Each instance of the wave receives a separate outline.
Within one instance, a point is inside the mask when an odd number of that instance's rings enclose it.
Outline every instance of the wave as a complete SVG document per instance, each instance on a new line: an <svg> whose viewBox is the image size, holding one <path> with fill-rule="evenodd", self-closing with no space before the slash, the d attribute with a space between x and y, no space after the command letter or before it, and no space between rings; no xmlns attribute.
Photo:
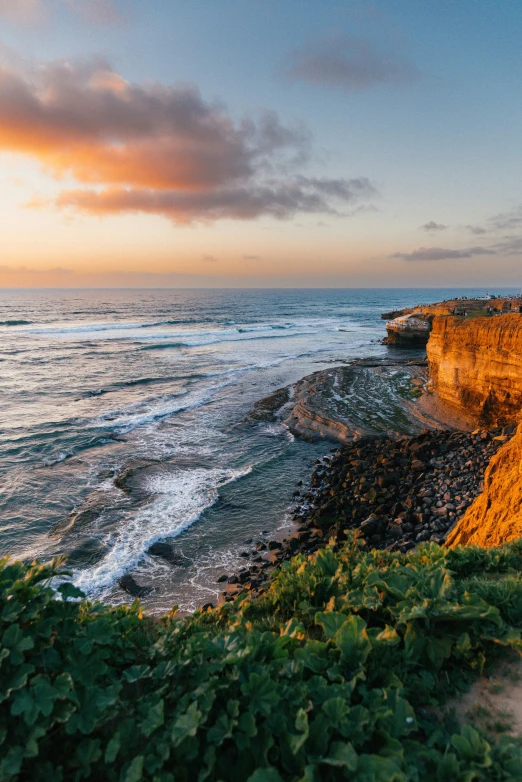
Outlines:
<svg viewBox="0 0 522 782"><path fill-rule="evenodd" d="M295 437L289 429L287 425L281 422L275 423L268 423L263 426L263 430L267 435L277 437L284 435L289 443L294 442Z"/></svg>
<svg viewBox="0 0 522 782"><path fill-rule="evenodd" d="M28 325L32 323L32 321L25 320L19 319L21 320L10 320L0 321L0 326L6 326L8 327L13 326Z"/></svg>
<svg viewBox="0 0 522 782"><path fill-rule="evenodd" d="M30 329L30 333L47 334L68 334L113 331L122 331L148 329L172 325L197 325L212 322L204 319L169 319L149 322L119 323L88 323L73 325L66 325L46 326ZM198 331L178 331L165 337L176 337L183 339L231 334L296 329L329 327L336 326L329 320L312 319L300 322L266 323L237 325L232 321L225 323L230 328L222 328ZM32 321L5 321L2 325L29 325Z"/></svg>
<svg viewBox="0 0 522 782"><path fill-rule="evenodd" d="M214 504L219 494L219 488L250 473L252 469L250 465L242 469L232 470L196 468L151 478L146 487L155 498L146 506L123 520L112 548L96 566L74 573L74 583L88 595L111 587L122 575L136 566L154 542L177 536L199 519L204 511Z"/></svg>
<svg viewBox="0 0 522 782"><path fill-rule="evenodd" d="M193 325L204 322L213 322L209 319L195 319L187 318L185 319L175 319L163 320L151 323L147 323L141 324L141 328L149 328L162 326L167 325Z"/></svg>
<svg viewBox="0 0 522 782"><path fill-rule="evenodd" d="M41 327L29 330L33 333L46 334L64 334L71 333L100 332L116 330L120 331L142 329L146 329L170 325L196 325L202 323L213 322L205 319L186 319L174 320L170 319L143 323L144 322L122 323L117 322L109 323L86 323L74 325L61 325ZM21 323L32 323L29 321ZM199 332L192 332L193 335Z"/></svg>
<svg viewBox="0 0 522 782"><path fill-rule="evenodd" d="M163 343L144 346L139 349L145 351L149 350L172 349L179 348L187 346L187 343L175 342L171 343Z"/></svg>
<svg viewBox="0 0 522 782"><path fill-rule="evenodd" d="M151 345L147 345L140 348L142 350L174 349L198 347L203 347L209 345L233 342L247 342L256 340L279 339L306 336L314 335L318 333L315 329L308 331L294 332L290 334L258 334L254 336L240 337L233 337L222 339L211 339L195 341L183 341L164 343L156 343Z"/></svg>
<svg viewBox="0 0 522 782"><path fill-rule="evenodd" d="M70 452L61 452L55 457L51 457L43 460L43 466L47 467L51 467L61 463L66 460L72 457L74 455Z"/></svg>
<svg viewBox="0 0 522 782"><path fill-rule="evenodd" d="M86 398L98 396L119 391L123 389L149 385L167 383L187 378L182 376L166 376L164 377L146 377L117 382L106 387L87 391L82 394L82 398ZM191 374L187 377L193 377Z"/></svg>
<svg viewBox="0 0 522 782"><path fill-rule="evenodd" d="M231 382L214 385L200 390L189 391L187 390L162 398L160 405L155 406L149 403L148 408L132 409L105 414L94 422L94 426L113 429L119 434L126 434L141 426L166 418L178 413L201 406L209 402L215 393L230 383Z"/></svg>

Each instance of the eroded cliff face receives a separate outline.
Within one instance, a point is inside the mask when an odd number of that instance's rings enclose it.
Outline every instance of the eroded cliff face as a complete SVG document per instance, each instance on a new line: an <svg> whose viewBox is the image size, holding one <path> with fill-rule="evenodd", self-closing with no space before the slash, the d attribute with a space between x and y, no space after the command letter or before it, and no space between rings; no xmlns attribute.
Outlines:
<svg viewBox="0 0 522 782"><path fill-rule="evenodd" d="M508 314L499 316L469 319L447 316L434 317L431 334L427 347L431 390L436 391L440 400L470 419L484 425L493 425L519 422L522 411L522 314Z"/></svg>
<svg viewBox="0 0 522 782"><path fill-rule="evenodd" d="M451 547L461 544L472 544L488 548L522 537L522 425L520 425L514 437L501 448L491 460L485 474L484 491L473 503L448 537L447 544Z"/></svg>

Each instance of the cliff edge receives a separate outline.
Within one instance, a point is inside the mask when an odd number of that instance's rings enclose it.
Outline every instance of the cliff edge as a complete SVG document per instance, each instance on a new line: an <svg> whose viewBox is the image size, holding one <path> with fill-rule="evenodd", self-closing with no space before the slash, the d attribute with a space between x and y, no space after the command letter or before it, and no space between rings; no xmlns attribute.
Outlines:
<svg viewBox="0 0 522 782"><path fill-rule="evenodd" d="M451 547L462 544L477 545L487 549L522 537L522 423L513 438L508 442L493 456L485 473L483 493L476 499L447 538L447 545Z"/></svg>
<svg viewBox="0 0 522 782"><path fill-rule="evenodd" d="M466 318L446 316L440 316L433 319L431 335L427 347L430 382L430 390L436 392L440 401L482 425L490 426L518 422L522 407L522 314L517 313L491 317Z"/></svg>

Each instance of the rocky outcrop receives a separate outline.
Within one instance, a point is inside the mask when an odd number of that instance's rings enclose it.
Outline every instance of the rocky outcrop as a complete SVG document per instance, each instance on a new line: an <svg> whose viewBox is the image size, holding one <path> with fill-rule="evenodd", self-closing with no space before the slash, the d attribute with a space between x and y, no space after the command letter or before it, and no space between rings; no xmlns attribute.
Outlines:
<svg viewBox="0 0 522 782"><path fill-rule="evenodd" d="M493 456L485 473L484 490L467 511L448 537L447 544L452 547L461 544L472 544L488 548L522 537L522 425L520 425L515 436L508 442Z"/></svg>
<svg viewBox="0 0 522 782"><path fill-rule="evenodd" d="M422 387L426 380L424 367L416 365L396 364L376 360L365 365L348 365L320 371L304 378L295 385L292 405L285 412L284 422L294 434L309 440L325 439L343 443L350 443L363 437L404 436L418 432L423 428L408 412L406 402L414 396L417 387L412 381L418 381Z"/></svg>
<svg viewBox="0 0 522 782"><path fill-rule="evenodd" d="M519 420L522 409L522 313L490 317L465 318L446 316L434 318L427 350L431 390L435 391L443 403L483 425L502 425Z"/></svg>
<svg viewBox="0 0 522 782"><path fill-rule="evenodd" d="M384 341L388 344L410 347L414 346L416 347L425 346L429 338L431 326L431 318L420 312L413 312L413 313L394 318L386 323L387 337Z"/></svg>
<svg viewBox="0 0 522 782"><path fill-rule="evenodd" d="M453 428L466 428L465 421L448 409L441 409L434 395L423 394L427 382L425 362L421 360L402 360L370 359L355 361L348 365L320 371L304 378L295 385L293 395L288 405L283 408L283 420L293 434L309 440L326 439L346 444L360 439L390 436L394 438L410 436L426 429Z"/></svg>

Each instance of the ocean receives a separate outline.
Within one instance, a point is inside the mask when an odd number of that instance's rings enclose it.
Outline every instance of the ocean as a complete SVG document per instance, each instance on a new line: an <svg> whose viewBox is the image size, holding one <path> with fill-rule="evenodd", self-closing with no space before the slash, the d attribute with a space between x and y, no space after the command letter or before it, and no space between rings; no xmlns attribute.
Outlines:
<svg viewBox="0 0 522 782"><path fill-rule="evenodd" d="M46 560L65 553L74 581L91 598L118 604L132 601L117 583L125 573L155 590L143 601L150 612L163 613L175 605L188 612L205 602L215 602L219 593L218 575L239 570L246 541L273 534L289 525L289 514L297 481L307 481L315 460L333 449L332 443L297 441L282 424L243 421L256 401L312 372L352 358L387 355L381 311L463 295L478 295L484 290L418 289L326 290L162 290L0 290L0 473L0 553L18 558ZM151 544L158 541L172 542L179 557L178 566L146 554Z"/></svg>

